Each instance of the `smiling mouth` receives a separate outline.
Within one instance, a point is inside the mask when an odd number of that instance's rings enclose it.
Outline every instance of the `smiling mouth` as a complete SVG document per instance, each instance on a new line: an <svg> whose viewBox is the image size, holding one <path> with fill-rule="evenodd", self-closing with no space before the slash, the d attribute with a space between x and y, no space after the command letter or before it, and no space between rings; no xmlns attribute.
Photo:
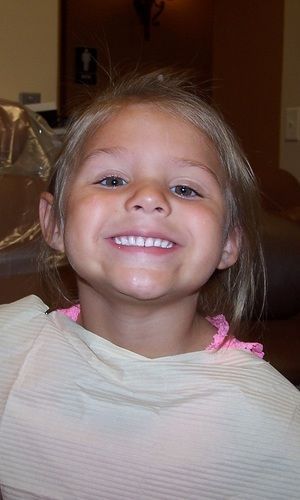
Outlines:
<svg viewBox="0 0 300 500"><path fill-rule="evenodd" d="M143 247L150 248L152 247L168 249L173 247L174 243L170 241L158 238L149 237L135 236L131 235L129 236L118 236L113 238L113 241L118 245L124 246L139 247Z"/></svg>

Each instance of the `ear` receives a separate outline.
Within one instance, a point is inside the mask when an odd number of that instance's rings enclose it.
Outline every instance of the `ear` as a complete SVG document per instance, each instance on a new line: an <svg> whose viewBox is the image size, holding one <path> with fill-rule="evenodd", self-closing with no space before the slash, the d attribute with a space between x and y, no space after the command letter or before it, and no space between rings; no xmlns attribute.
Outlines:
<svg viewBox="0 0 300 500"><path fill-rule="evenodd" d="M219 269L226 269L232 266L237 261L239 254L240 248L241 236L239 228L235 227L235 228L231 230L226 239L223 250L221 258L218 266L216 267Z"/></svg>
<svg viewBox="0 0 300 500"><path fill-rule="evenodd" d="M40 224L43 236L48 245L52 248L61 252L64 252L64 246L63 237L61 229L58 225L54 217L53 208L53 195L48 192L43 192L40 197L39 212Z"/></svg>

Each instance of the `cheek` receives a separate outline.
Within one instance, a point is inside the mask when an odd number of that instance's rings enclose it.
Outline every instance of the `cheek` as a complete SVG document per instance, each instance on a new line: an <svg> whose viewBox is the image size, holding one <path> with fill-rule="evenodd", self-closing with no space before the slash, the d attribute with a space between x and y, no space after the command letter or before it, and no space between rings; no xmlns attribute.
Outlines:
<svg viewBox="0 0 300 500"><path fill-rule="evenodd" d="M95 196L84 196L70 197L67 205L66 212L66 226L70 226L73 224L86 224L88 227L92 221L100 215L105 207L105 204L100 204L99 200L99 196L93 195ZM76 227L74 225L74 230Z"/></svg>
<svg viewBox="0 0 300 500"><path fill-rule="evenodd" d="M71 251L71 253L76 252L76 249L81 246L85 239L85 238L92 228L92 223L94 219L93 214L91 207L88 203L85 203L81 200L73 198L69 200L66 210L65 224L64 229L64 237L66 252Z"/></svg>
<svg viewBox="0 0 300 500"><path fill-rule="evenodd" d="M201 213L196 214L192 217L190 217L191 231L191 236L195 243L195 257L200 260L207 259L207 266L217 267L218 263L223 251L224 241L224 232L225 218L222 210L202 210Z"/></svg>
<svg viewBox="0 0 300 500"><path fill-rule="evenodd" d="M103 235L104 229L108 223L112 205L108 197L101 194L88 192L81 195L70 196L67 204L66 211L64 234L64 239L67 255L76 255L91 249L93 245L99 243L99 238Z"/></svg>
<svg viewBox="0 0 300 500"><path fill-rule="evenodd" d="M203 206L199 209L186 214L186 221L191 224L191 229L194 234L203 237L215 234L216 236L220 234L223 235L225 222L225 211L223 206L221 203L214 206Z"/></svg>

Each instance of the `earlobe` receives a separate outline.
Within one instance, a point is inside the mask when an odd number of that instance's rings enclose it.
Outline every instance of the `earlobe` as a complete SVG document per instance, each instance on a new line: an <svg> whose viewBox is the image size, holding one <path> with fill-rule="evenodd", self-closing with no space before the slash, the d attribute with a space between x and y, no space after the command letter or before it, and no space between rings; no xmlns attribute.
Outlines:
<svg viewBox="0 0 300 500"><path fill-rule="evenodd" d="M62 232L55 219L53 211L53 195L48 192L43 192L40 197L39 210L39 214L40 224L43 236L48 245L52 248L58 251L64 252L64 244L63 239Z"/></svg>
<svg viewBox="0 0 300 500"><path fill-rule="evenodd" d="M239 228L235 227L237 228L232 229L227 237L219 264L217 268L220 269L226 269L230 267L235 264L238 258L240 249L240 243L241 237Z"/></svg>

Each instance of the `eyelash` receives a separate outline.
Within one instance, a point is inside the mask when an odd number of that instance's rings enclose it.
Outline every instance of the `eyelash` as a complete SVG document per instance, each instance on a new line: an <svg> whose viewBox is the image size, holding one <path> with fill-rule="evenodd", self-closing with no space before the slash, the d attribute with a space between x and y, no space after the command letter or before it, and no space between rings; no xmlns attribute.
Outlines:
<svg viewBox="0 0 300 500"><path fill-rule="evenodd" d="M111 176L107 176L100 180L99 183L100 184L105 187L114 189L120 186L126 185L128 183L122 178L118 176L112 175ZM107 181L122 181L122 184L118 185L108 185L103 183Z"/></svg>
<svg viewBox="0 0 300 500"><path fill-rule="evenodd" d="M173 187L172 186L171 190L176 196L184 198L189 198L202 197L199 192L198 192L194 189L186 185L177 185ZM179 193L175 191L178 187L181 191ZM186 193L188 192L189 194Z"/></svg>
<svg viewBox="0 0 300 500"><path fill-rule="evenodd" d="M170 188L171 192L175 194L177 196L183 198L189 198L202 197L202 195L194 189L187 185L181 184L180 184ZM107 176L100 180L99 184L107 188L114 189L118 187L123 186L127 184L127 181L122 178L118 176L110 175L112 176ZM177 192L175 191L179 188L182 192ZM113 183L111 185L107 184L104 183L111 182ZM116 184L116 182L120 182L119 181L123 182L120 184Z"/></svg>

